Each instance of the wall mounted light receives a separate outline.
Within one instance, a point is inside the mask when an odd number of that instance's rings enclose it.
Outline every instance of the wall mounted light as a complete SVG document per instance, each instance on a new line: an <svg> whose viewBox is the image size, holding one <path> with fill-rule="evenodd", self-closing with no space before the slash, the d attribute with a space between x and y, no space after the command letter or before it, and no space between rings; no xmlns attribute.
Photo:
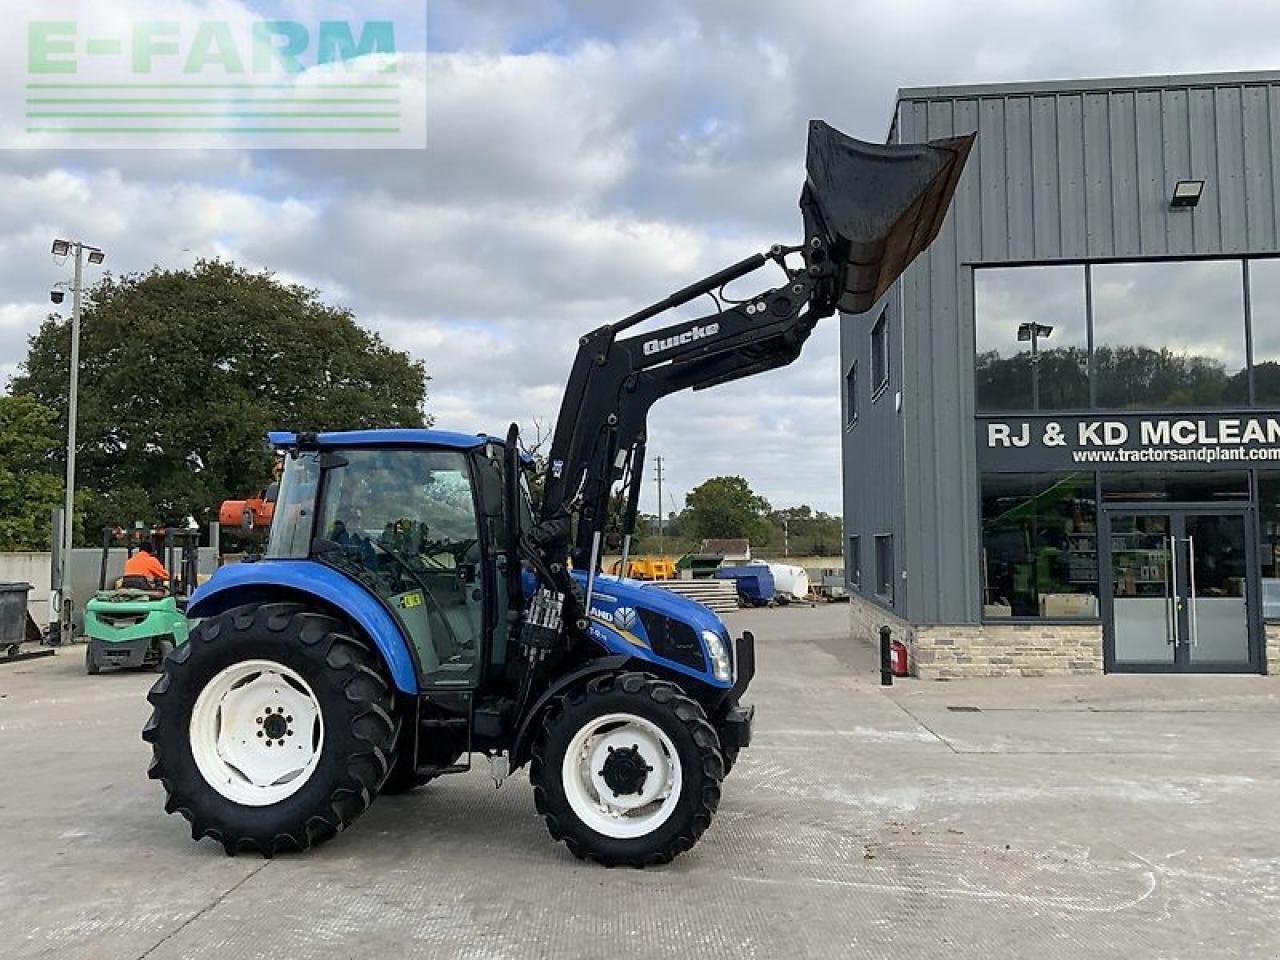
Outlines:
<svg viewBox="0 0 1280 960"><path fill-rule="evenodd" d="M1205 181L1201 179L1179 180L1175 183L1170 201L1170 208L1194 208L1199 202L1203 192Z"/></svg>

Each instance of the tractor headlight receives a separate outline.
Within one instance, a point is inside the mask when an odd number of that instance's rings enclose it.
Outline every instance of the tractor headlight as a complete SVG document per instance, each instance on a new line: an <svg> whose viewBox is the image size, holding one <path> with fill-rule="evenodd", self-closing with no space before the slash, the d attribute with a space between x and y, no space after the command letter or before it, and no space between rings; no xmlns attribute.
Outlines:
<svg viewBox="0 0 1280 960"><path fill-rule="evenodd" d="M712 663L712 671L716 679L725 682L731 682L733 678L733 669L732 660L724 640L715 632L708 630L703 630L702 636Z"/></svg>

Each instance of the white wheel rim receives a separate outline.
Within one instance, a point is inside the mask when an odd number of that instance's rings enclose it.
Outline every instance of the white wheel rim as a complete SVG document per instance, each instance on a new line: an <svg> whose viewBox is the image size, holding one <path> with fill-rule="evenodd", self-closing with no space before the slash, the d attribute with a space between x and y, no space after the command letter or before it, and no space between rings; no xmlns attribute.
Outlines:
<svg viewBox="0 0 1280 960"><path fill-rule="evenodd" d="M682 775L679 756L670 738L653 722L633 714L613 713L593 719L580 728L569 744L562 765L562 784L570 807L585 825L604 836L620 839L636 838L650 834L669 819L681 797ZM613 793L601 774L611 750L631 749L637 752L649 769L638 792L620 795Z"/></svg>
<svg viewBox="0 0 1280 960"><path fill-rule="evenodd" d="M324 727L320 704L310 687L296 671L271 660L245 660L223 669L202 688L191 714L189 734L193 758L202 776L215 791L233 802L250 806L263 806L279 802L296 793L312 776L323 748Z"/></svg>

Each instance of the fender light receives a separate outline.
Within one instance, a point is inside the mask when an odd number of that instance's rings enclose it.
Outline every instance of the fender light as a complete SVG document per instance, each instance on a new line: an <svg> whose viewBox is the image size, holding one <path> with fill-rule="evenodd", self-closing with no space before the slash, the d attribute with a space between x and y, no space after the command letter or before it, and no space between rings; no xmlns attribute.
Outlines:
<svg viewBox="0 0 1280 960"><path fill-rule="evenodd" d="M716 679L723 682L733 682L733 665L727 646L722 638L711 630L703 630L702 637L712 662L712 671Z"/></svg>

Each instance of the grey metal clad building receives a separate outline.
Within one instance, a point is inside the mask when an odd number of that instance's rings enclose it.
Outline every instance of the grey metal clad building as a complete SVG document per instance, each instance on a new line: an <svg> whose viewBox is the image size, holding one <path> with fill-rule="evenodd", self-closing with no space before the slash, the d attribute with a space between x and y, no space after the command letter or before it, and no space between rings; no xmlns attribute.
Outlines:
<svg viewBox="0 0 1280 960"><path fill-rule="evenodd" d="M978 131L977 142L938 240L872 312L843 320L845 543L854 629L865 634L887 621L906 639L920 676L1117 671L1266 671L1267 614L1280 615L1280 215L1280 72L903 89L898 94L889 140L914 142Z"/></svg>

